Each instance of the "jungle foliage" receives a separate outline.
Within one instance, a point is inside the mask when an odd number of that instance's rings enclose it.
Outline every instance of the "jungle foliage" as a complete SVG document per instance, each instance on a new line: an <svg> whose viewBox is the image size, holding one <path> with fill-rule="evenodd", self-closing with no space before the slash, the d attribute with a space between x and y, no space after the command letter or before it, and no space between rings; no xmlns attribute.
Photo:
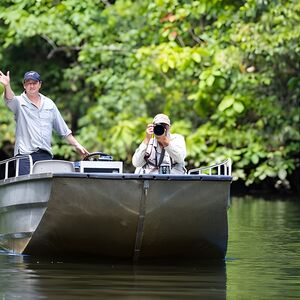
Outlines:
<svg viewBox="0 0 300 300"><path fill-rule="evenodd" d="M169 115L173 122L172 131L183 134L186 138L188 153L187 161L188 169L232 157L234 176L249 185L271 179L278 186L288 186L290 176L299 168L300 64L300 2L296 0L184 0L118 0L114 1L74 0L9 0L0 2L0 69L4 72L10 70L13 88L16 93L22 91L21 79L25 71L33 69L41 73L43 78L43 92L55 101L77 137L91 151L104 151L126 162L128 170L132 171L131 158L134 151L143 138L146 125L156 113L163 112ZM13 115L8 112L1 100L0 145L14 142L14 128ZM75 159L73 150L56 137L54 149L56 156Z"/></svg>

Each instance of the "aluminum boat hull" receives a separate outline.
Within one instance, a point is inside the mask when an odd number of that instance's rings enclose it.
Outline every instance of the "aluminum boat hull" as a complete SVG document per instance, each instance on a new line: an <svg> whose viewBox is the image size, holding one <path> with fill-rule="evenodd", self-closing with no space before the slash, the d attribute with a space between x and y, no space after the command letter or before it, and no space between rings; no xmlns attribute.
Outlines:
<svg viewBox="0 0 300 300"><path fill-rule="evenodd" d="M227 213L229 203L231 176L183 175L147 175L125 174L48 173L44 174L34 174L0 180L0 249L11 252L42 256L65 256L74 255L108 257L134 260L164 258L224 258L226 254L228 234Z"/></svg>

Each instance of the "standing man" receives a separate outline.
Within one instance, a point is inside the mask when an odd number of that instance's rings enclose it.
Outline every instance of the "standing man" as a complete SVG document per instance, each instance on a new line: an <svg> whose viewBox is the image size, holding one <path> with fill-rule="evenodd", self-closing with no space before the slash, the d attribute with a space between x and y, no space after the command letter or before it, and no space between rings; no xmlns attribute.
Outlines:
<svg viewBox="0 0 300 300"><path fill-rule="evenodd" d="M185 167L186 147L184 137L179 134L171 134L170 131L171 123L169 117L164 114L157 114L154 118L152 123L147 125L145 138L136 150L131 161L136 168L135 173L140 173L144 174L153 173L159 173L184 174L186 171ZM163 167L168 167L166 172Z"/></svg>
<svg viewBox="0 0 300 300"><path fill-rule="evenodd" d="M15 114L16 130L14 156L31 155L34 162L41 160L48 160L53 158L51 146L52 132L53 128L60 136L65 137L69 144L73 146L78 154L85 156L89 153L75 138L63 119L58 109L53 101L49 98L39 93L42 83L40 75L35 71L25 72L23 82L24 91L20 96L16 96L12 90L10 84L9 70L6 75L0 71L0 82L4 87L4 99L9 109ZM19 176L30 173L29 159L20 159Z"/></svg>

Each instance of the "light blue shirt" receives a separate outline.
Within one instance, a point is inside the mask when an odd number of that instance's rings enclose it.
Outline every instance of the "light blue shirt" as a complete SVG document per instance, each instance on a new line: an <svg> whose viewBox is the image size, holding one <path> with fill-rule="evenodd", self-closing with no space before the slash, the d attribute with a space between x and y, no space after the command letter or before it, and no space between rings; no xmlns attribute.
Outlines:
<svg viewBox="0 0 300 300"><path fill-rule="evenodd" d="M44 95L40 94L41 100L41 105L39 109L30 101L25 92L23 92L20 96L16 96L11 100L5 99L6 104L11 111L15 114L16 127L15 136L16 141L15 142L14 155L21 154L30 154L40 149L48 151L52 156L51 141L53 128L60 136L65 137L72 133L66 124L61 115L54 102Z"/></svg>

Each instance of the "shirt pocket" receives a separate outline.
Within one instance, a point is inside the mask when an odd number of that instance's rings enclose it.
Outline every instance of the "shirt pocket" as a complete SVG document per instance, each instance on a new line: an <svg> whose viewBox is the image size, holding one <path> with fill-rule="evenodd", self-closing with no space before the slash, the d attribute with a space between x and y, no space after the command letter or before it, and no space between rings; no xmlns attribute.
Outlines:
<svg viewBox="0 0 300 300"><path fill-rule="evenodd" d="M42 110L39 114L40 118L44 121L47 121L52 122L53 118L53 113L52 111L54 110L50 109L46 109Z"/></svg>
<svg viewBox="0 0 300 300"><path fill-rule="evenodd" d="M52 109L45 109L39 113L40 123L43 131L51 132L53 127L53 113Z"/></svg>
<svg viewBox="0 0 300 300"><path fill-rule="evenodd" d="M39 114L37 109L32 108L25 105L21 105L21 112L20 110L19 115L23 115L23 116L28 122L33 121L38 121L39 117Z"/></svg>

